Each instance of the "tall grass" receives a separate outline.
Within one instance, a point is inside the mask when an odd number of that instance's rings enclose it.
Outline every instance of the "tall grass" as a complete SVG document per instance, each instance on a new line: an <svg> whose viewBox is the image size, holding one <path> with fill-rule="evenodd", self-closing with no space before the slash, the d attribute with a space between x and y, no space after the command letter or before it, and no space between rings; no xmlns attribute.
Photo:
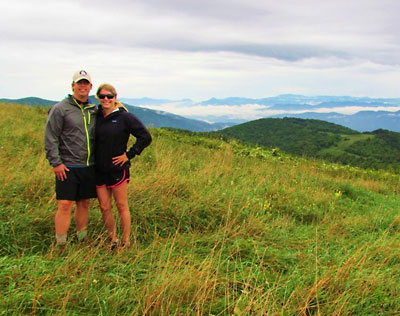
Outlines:
<svg viewBox="0 0 400 316"><path fill-rule="evenodd" d="M53 245L55 204L54 177L43 153L43 132L47 109L18 106L0 105L0 286L0 315L323 315L398 315L400 311L398 295L400 291L399 176L388 172L364 170L297 158L262 149L164 129L151 129L155 142L132 162L129 199L133 222L133 247L116 252L110 252L97 201L93 200L90 213L89 240L81 245L70 240L64 252L60 253Z"/></svg>

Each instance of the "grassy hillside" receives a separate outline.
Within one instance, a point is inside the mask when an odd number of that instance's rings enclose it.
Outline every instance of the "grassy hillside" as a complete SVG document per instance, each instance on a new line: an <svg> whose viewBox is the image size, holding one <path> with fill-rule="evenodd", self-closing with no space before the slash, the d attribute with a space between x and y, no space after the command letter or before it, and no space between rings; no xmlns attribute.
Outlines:
<svg viewBox="0 0 400 316"><path fill-rule="evenodd" d="M0 315L323 315L398 315L400 311L398 296L400 290L399 175L381 171L368 171L289 156L281 153L172 130L151 129L155 142L133 161L129 197L136 243L129 249L114 254L109 250L97 202L91 204L89 240L81 245L70 241L64 254L57 252L53 245L53 219L55 210L54 177L43 154L43 131L46 115L46 108L0 105L0 297Z"/></svg>
<svg viewBox="0 0 400 316"><path fill-rule="evenodd" d="M224 135L235 138L248 143L272 148L276 147L287 153L299 156L304 156L324 159L328 161L365 168L394 170L395 171L400 171L400 133L392 132L385 130L379 130L368 133L361 133L339 125L319 120L293 118L273 119L269 118L252 121L221 130L215 133Z"/></svg>

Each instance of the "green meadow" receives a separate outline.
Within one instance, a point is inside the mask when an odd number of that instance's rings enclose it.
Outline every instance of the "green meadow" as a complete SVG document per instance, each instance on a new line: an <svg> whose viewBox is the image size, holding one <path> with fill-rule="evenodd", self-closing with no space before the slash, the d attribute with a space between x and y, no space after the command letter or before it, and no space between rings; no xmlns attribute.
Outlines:
<svg viewBox="0 0 400 316"><path fill-rule="evenodd" d="M339 157L346 153L346 149L357 142L365 141L367 140L374 139L376 135L360 134L356 134L354 135L349 135L343 136L343 139L339 141L336 145L337 146L332 146L328 148L320 150L319 155L322 157L326 156L333 157ZM357 156L354 153L353 156Z"/></svg>
<svg viewBox="0 0 400 316"><path fill-rule="evenodd" d="M81 244L70 238L65 251L60 251L54 245L54 217L56 206L53 173L45 157L43 146L43 133L48 108L0 104L0 315L345 315L400 315L400 175L382 170L367 170L287 155L281 152L205 136L166 129L151 129L153 144L132 161L129 200L133 223L133 247L114 252L110 250L97 201L91 203L88 240ZM72 222L70 237L75 233Z"/></svg>

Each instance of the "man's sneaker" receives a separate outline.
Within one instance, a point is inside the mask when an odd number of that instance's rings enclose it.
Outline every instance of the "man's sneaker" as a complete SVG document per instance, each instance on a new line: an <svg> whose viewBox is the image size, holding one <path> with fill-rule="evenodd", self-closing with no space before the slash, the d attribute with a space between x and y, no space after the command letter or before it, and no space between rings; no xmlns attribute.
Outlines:
<svg viewBox="0 0 400 316"><path fill-rule="evenodd" d="M64 244L58 244L56 243L54 247L54 253L57 255L63 255L66 251L66 246L65 242Z"/></svg>
<svg viewBox="0 0 400 316"><path fill-rule="evenodd" d="M76 239L78 243L86 241L87 237L87 230L80 230L82 231L77 231L76 234Z"/></svg>

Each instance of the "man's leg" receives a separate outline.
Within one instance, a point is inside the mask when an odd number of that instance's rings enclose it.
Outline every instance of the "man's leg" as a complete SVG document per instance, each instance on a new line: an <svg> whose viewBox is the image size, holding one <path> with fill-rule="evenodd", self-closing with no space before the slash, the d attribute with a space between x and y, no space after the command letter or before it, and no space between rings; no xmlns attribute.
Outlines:
<svg viewBox="0 0 400 316"><path fill-rule="evenodd" d="M71 214L74 201L64 200L58 200L57 202L58 208L55 217L55 228L57 244L62 245L64 245L66 242L67 233L71 222Z"/></svg>
<svg viewBox="0 0 400 316"><path fill-rule="evenodd" d="M85 239L87 235L87 229L89 217L89 199L84 199L76 202L76 210L74 215L77 233L78 240L81 241Z"/></svg>

